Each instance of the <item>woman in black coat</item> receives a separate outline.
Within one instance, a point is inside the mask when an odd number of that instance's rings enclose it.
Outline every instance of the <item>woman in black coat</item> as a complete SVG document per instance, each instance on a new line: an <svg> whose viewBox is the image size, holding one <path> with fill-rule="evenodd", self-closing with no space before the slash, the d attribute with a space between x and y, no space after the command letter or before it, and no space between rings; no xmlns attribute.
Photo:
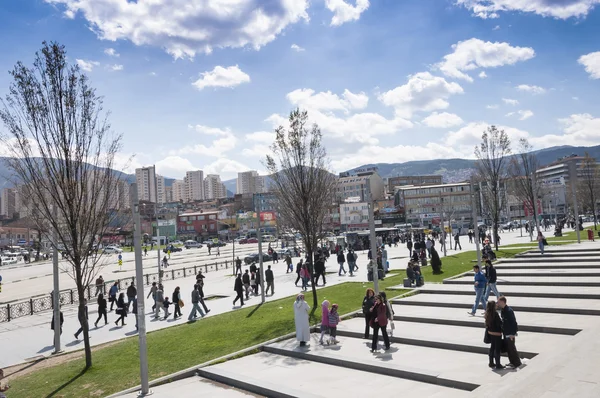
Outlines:
<svg viewBox="0 0 600 398"><path fill-rule="evenodd" d="M366 291L365 297L363 299L362 308L365 320L365 332L364 337L368 340L370 333L370 325L373 314L370 309L375 305L375 297L373 289L369 288Z"/></svg>
<svg viewBox="0 0 600 398"><path fill-rule="evenodd" d="M440 274L441 272L442 262L436 249L432 246L430 250L431 250L431 265L433 273L434 274Z"/></svg>
<svg viewBox="0 0 600 398"><path fill-rule="evenodd" d="M124 297L124 293L120 293L120 294L117 301L117 308L116 313L120 316L115 323L118 327L118 322L120 321L122 322L122 326L125 326L124 318L127 317L127 308Z"/></svg>
<svg viewBox="0 0 600 398"><path fill-rule="evenodd" d="M486 334L488 334L491 345L489 351L489 367L497 369L504 369L500 362L502 342L502 321L496 310L496 302L493 300L489 300L487 304L485 315Z"/></svg>
<svg viewBox="0 0 600 398"><path fill-rule="evenodd" d="M105 325L107 324L107 301L104 297L102 293L101 292L98 296L97 300L98 308L98 318L95 322L94 324L97 329L98 322L102 319L100 318L104 317Z"/></svg>

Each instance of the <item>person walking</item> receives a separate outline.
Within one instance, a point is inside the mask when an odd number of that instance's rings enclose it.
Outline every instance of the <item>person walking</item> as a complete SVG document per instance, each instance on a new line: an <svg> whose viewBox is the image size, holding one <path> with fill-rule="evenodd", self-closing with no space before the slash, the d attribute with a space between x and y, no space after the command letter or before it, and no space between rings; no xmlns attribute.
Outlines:
<svg viewBox="0 0 600 398"><path fill-rule="evenodd" d="M169 266L167 256L164 256L162 260L162 268L166 269Z"/></svg>
<svg viewBox="0 0 600 398"><path fill-rule="evenodd" d="M174 291L172 295L172 301L174 306L173 319L177 319L177 318L182 316L181 309L181 304L183 304L183 302L181 299L180 287L178 286L177 286Z"/></svg>
<svg viewBox="0 0 600 398"><path fill-rule="evenodd" d="M152 307L152 311L154 311L156 307L156 292L158 289L157 283L155 282L153 282L148 294L146 298L149 298L151 295L154 303Z"/></svg>
<svg viewBox="0 0 600 398"><path fill-rule="evenodd" d="M236 259L236 266L234 274L236 275L241 274L242 274L242 261L238 256Z"/></svg>
<svg viewBox="0 0 600 398"><path fill-rule="evenodd" d="M507 299L503 296L499 296L497 305L501 309L502 329L506 345L507 354L511 366L515 368L519 367L522 363L517 350L515 341L518 330L518 326L513 309L507 305Z"/></svg>
<svg viewBox="0 0 600 398"><path fill-rule="evenodd" d="M538 231L537 242L538 240L538 246L540 251L543 256L544 252L544 251L546 240L542 232L540 231Z"/></svg>
<svg viewBox="0 0 600 398"><path fill-rule="evenodd" d="M243 286L245 290L245 299L247 300L249 299L250 285L250 277L248 269L246 269L245 272L242 277Z"/></svg>
<svg viewBox="0 0 600 398"><path fill-rule="evenodd" d="M137 332L139 329L138 323L138 319L137 314L138 314L137 297L136 297L133 302L132 305L132 313L134 317L135 321L135 326Z"/></svg>
<svg viewBox="0 0 600 398"><path fill-rule="evenodd" d="M346 259L348 264L350 275L351 276L353 276L354 269L356 265L355 261L354 252L351 250L349 250L347 254Z"/></svg>
<svg viewBox="0 0 600 398"><path fill-rule="evenodd" d="M484 301L487 302L492 291L493 292L497 301L500 296L496 286L497 279L497 275L496 270L492 263L488 258L484 256L483 260L485 263L485 273L487 284Z"/></svg>
<svg viewBox="0 0 600 398"><path fill-rule="evenodd" d="M345 259L344 253L341 249L338 253L337 257L337 261L339 265L339 268L338 275L341 276L342 270L346 275L346 271L344 267Z"/></svg>
<svg viewBox="0 0 600 398"><path fill-rule="evenodd" d="M196 320L197 316L196 314L199 313L201 317L204 317L204 313L201 308L200 309L199 302L200 296L197 288L198 286L196 283L191 294L192 309L188 317L188 321L192 322Z"/></svg>
<svg viewBox="0 0 600 398"><path fill-rule="evenodd" d="M156 292L156 301L155 314L154 318L157 319L159 318L160 310L163 310L163 313L167 313L163 305L165 296L164 297L164 292L162 284L159 284L157 289Z"/></svg>
<svg viewBox="0 0 600 398"><path fill-rule="evenodd" d="M89 320L88 315L88 303L87 299L84 299L84 315L86 320ZM75 339L78 340L79 340L79 336L83 331L83 326L80 326L80 327L74 335Z"/></svg>
<svg viewBox="0 0 600 398"><path fill-rule="evenodd" d="M407 248L409 252L409 258L412 255L413 243L409 238L407 241Z"/></svg>
<svg viewBox="0 0 600 398"><path fill-rule="evenodd" d="M207 314L211 311L210 310L206 305L204 299L205 295L203 290L204 286L204 283L202 279L201 283L198 283L197 285L197 289L199 293L199 304L201 304L203 308L205 313Z"/></svg>
<svg viewBox="0 0 600 398"><path fill-rule="evenodd" d="M426 242L426 249L428 256L428 258L431 258L431 254L432 242L433 242L431 238L428 238Z"/></svg>
<svg viewBox="0 0 600 398"><path fill-rule="evenodd" d="M485 314L485 320L486 332L489 338L490 343L491 343L489 351L489 367L499 370L504 369L500 362L502 342L502 321L496 310L496 302L492 300L487 303Z"/></svg>
<svg viewBox="0 0 600 398"><path fill-rule="evenodd" d="M462 249L460 242L460 232L456 232L455 236L454 234L454 240L455 242L454 247L455 252L457 247L458 246L461 251Z"/></svg>
<svg viewBox="0 0 600 398"><path fill-rule="evenodd" d="M295 281L295 285L296 287L301 278L300 274L303 266L303 259L300 259L299 263L297 263L296 268L297 278Z"/></svg>
<svg viewBox="0 0 600 398"><path fill-rule="evenodd" d="M271 289L271 296L274 295L274 275L272 270L271 269L271 265L268 265L267 269L265 272L265 280L267 284L265 292L267 296L269 292L269 289Z"/></svg>
<svg viewBox="0 0 600 398"><path fill-rule="evenodd" d="M296 332L296 338L300 345L302 347L306 345L306 342L310 340L310 333L309 316L310 306L305 302L304 298L304 294L300 293L297 297L293 307L294 307L294 313Z"/></svg>
<svg viewBox="0 0 600 398"><path fill-rule="evenodd" d="M318 285L318 282L321 277L323 281L323 286L327 285L326 284L325 267L325 259L323 255L319 255L319 256L315 261L315 284Z"/></svg>
<svg viewBox="0 0 600 398"><path fill-rule="evenodd" d="M98 296L97 301L98 308L97 313L98 311L98 317L94 324L97 329L98 326L98 322L102 319L100 318L104 317L105 325L107 324L107 301L102 293L101 292Z"/></svg>
<svg viewBox="0 0 600 398"><path fill-rule="evenodd" d="M244 292L243 287L242 276L241 274L242 273L238 274L235 280L234 286L234 290L237 294L237 295L233 302L234 307L236 303L239 299L240 301L240 306L241 308L244 304L243 293ZM247 292L246 290L246 294L247 296Z"/></svg>
<svg viewBox="0 0 600 398"><path fill-rule="evenodd" d="M475 265L473 268L474 274L474 287L476 295L474 304L469 314L474 316L478 307L480 301L485 311L486 307L485 294L485 289L487 281L484 274L481 271L479 265Z"/></svg>
<svg viewBox="0 0 600 398"><path fill-rule="evenodd" d="M113 310L113 306L114 306L117 299L117 294L119 289L118 286L118 282L114 282L109 291L109 300L111 304L110 311L111 313Z"/></svg>
<svg viewBox="0 0 600 398"><path fill-rule="evenodd" d="M387 307L382 298L380 294L375 297L375 304L370 311L372 314L371 326L373 327L373 336L371 348L371 353L375 352L378 348L378 344L379 332L380 328L383 337L385 346L385 350L389 350L390 346L389 338L386 330L387 326L388 318L387 311Z"/></svg>
<svg viewBox="0 0 600 398"><path fill-rule="evenodd" d="M120 317L115 321L115 325L119 326L118 325L119 321L121 321L122 325L120 326L124 326L126 325L124 321L127 316L127 307L125 301L125 295L124 293L120 293L117 302L117 307L116 314Z"/></svg>
<svg viewBox="0 0 600 398"><path fill-rule="evenodd" d="M300 276L302 280L302 288L305 292L307 290L308 286L308 281L310 277L310 273L308 269L306 262L302 267L300 271Z"/></svg>
<svg viewBox="0 0 600 398"><path fill-rule="evenodd" d="M133 282L131 282L126 291L127 296L128 300L127 305L128 312L130 306L135 299L137 295L137 291L135 287Z"/></svg>
<svg viewBox="0 0 600 398"><path fill-rule="evenodd" d="M293 271L293 265L291 256L289 254L285 256L286 269L286 273L294 272Z"/></svg>
<svg viewBox="0 0 600 398"><path fill-rule="evenodd" d="M371 323L373 312L372 314L371 309L375 304L375 299L374 290L370 288L367 288L365 295L363 299L362 306L363 315L365 319L365 329L364 338L369 340Z"/></svg>
<svg viewBox="0 0 600 398"><path fill-rule="evenodd" d="M144 246L144 256L147 256L147 248L148 247Z"/></svg>
<svg viewBox="0 0 600 398"><path fill-rule="evenodd" d="M337 339L337 326L340 322L340 318L338 312L338 304L332 304L331 308L328 315L328 324L330 339L333 344L340 343Z"/></svg>
<svg viewBox="0 0 600 398"><path fill-rule="evenodd" d="M104 293L104 280L102 276L100 275L96 280L96 291L94 296L96 297L97 296L101 293Z"/></svg>

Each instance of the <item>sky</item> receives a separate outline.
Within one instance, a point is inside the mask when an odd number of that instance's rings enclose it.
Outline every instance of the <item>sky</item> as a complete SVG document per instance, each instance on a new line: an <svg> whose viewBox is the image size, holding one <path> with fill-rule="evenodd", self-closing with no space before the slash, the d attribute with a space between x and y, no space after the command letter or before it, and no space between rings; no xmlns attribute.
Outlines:
<svg viewBox="0 0 600 398"><path fill-rule="evenodd" d="M524 137L537 149L560 145L599 145L600 135L600 0L8 0L0 1L0 95L5 96L11 81L8 72L18 60L30 65L43 40L65 44L70 63L79 64L103 98L113 130L123 135L123 147L116 160L119 167L130 173L137 167L155 164L159 174L180 179L186 171L199 169L229 179L246 170L265 171L264 160L279 125L287 126L287 115L297 107L308 110L310 120L320 126L334 173L370 163L474 157L473 150L485 129L492 124L506 131L515 146Z"/></svg>

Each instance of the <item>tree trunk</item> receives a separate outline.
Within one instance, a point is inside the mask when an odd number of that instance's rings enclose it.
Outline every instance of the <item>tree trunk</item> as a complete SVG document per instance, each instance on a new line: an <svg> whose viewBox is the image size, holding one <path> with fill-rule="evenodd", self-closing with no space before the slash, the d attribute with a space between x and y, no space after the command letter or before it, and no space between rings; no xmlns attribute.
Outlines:
<svg viewBox="0 0 600 398"><path fill-rule="evenodd" d="M313 308L312 313L314 313L318 307L318 300L315 279L315 265L313 253L313 248L312 244L308 245L307 246L308 261L313 265L310 267L311 271L311 287L313 299Z"/></svg>
<svg viewBox="0 0 600 398"><path fill-rule="evenodd" d="M90 342L89 337L89 325L88 320L85 315L85 305L84 300L86 299L85 294L87 286L83 286L82 281L81 266L74 266L75 270L76 282L78 298L79 302L78 309L78 318L82 331L84 338L84 346L85 358L86 362L85 367L86 370L92 367L92 355Z"/></svg>

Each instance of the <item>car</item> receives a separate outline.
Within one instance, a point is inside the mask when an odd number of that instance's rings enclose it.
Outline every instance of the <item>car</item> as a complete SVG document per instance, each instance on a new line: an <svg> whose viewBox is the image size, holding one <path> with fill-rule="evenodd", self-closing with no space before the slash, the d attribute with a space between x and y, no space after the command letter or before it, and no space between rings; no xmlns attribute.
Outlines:
<svg viewBox="0 0 600 398"><path fill-rule="evenodd" d="M259 255L258 253L254 253L245 257L244 260L245 264L259 263ZM265 262L272 261L272 257L267 253L263 253L262 258L263 256L263 262Z"/></svg>
<svg viewBox="0 0 600 398"><path fill-rule="evenodd" d="M170 244L170 245L164 248L163 251L165 253L167 253L170 249L170 252L181 252L183 248L175 246L172 244Z"/></svg>
<svg viewBox="0 0 600 398"><path fill-rule="evenodd" d="M120 254L124 251L123 250L115 246L107 246L103 249L103 253L108 254Z"/></svg>
<svg viewBox="0 0 600 398"><path fill-rule="evenodd" d="M246 244L248 240L247 238L241 238L237 240L237 243L240 244Z"/></svg>
<svg viewBox="0 0 600 398"><path fill-rule="evenodd" d="M246 241L247 245L248 244L258 243L258 239L256 238L248 238Z"/></svg>
<svg viewBox="0 0 600 398"><path fill-rule="evenodd" d="M195 248L202 248L203 246L202 244L193 240L188 240L184 242L184 245L186 249Z"/></svg>
<svg viewBox="0 0 600 398"><path fill-rule="evenodd" d="M179 246L183 246L184 244L185 243L179 240L175 240L171 242L172 245Z"/></svg>
<svg viewBox="0 0 600 398"><path fill-rule="evenodd" d="M290 257L294 257L295 253L294 254L293 250L288 248L289 249L281 249L277 250L278 255L280 259L282 259L286 256L289 255Z"/></svg>

